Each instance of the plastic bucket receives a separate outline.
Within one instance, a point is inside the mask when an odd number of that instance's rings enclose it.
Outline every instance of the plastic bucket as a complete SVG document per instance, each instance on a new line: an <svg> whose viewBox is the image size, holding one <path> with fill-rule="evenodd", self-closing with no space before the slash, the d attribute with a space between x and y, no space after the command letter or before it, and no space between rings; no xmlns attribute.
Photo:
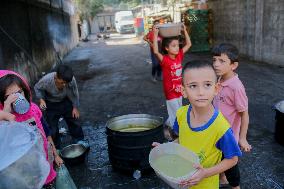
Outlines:
<svg viewBox="0 0 284 189"><path fill-rule="evenodd" d="M190 172L186 173L185 175L178 177L174 177L167 175L167 173L161 171L155 162L157 159L163 156L168 155L175 155L186 160L187 161L193 164L199 163L199 159L197 155L184 147L176 143L170 142L172 143L165 143L158 146L152 149L149 156L149 162L151 166L154 170L158 177L160 178L169 185L173 188L178 189L186 189L189 187L181 187L179 183L183 180L190 178L190 177L198 170L194 169ZM171 166L171 167L175 166L175 162L173 161L169 161L164 164L164 166ZM177 170L180 167L176 167Z"/></svg>

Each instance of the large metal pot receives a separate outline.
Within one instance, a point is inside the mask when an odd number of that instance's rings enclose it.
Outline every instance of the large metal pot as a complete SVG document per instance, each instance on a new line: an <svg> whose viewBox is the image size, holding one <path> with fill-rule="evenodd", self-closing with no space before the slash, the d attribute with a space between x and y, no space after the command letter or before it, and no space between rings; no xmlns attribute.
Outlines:
<svg viewBox="0 0 284 189"><path fill-rule="evenodd" d="M120 116L112 119L107 122L106 127L107 138L109 158L110 162L114 168L122 171L131 173L137 169L142 171L146 170L151 169L148 161L148 157L154 141L159 142L163 142L164 139L163 134L163 118L155 116L144 114L130 114L128 115Z"/></svg>

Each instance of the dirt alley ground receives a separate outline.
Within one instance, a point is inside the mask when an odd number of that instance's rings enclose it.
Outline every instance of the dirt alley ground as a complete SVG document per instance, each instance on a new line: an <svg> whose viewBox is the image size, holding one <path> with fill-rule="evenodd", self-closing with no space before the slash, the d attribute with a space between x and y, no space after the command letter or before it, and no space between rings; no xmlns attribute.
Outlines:
<svg viewBox="0 0 284 189"><path fill-rule="evenodd" d="M68 168L74 180L79 189L157 189L168 189L169 187L153 174L147 175L138 180L113 171L108 160L105 126L106 121L117 116L135 113L143 113L160 116L167 117L165 99L163 95L161 82L155 83L151 82L151 71L149 47L139 39L130 34L124 35L112 34L110 39L104 40L98 40L92 35L90 41L81 43L65 57L64 62L73 68L79 85L81 121L84 132L91 145L91 150L85 164ZM248 138L253 147L252 153L244 154L240 161L241 179L241 185L243 189L284 189L284 147L276 143L273 137L274 127L274 114L273 105L277 102L284 99L284 68L250 61L243 58L237 71L246 88L249 101L250 124ZM203 59L212 60L209 53L186 53L185 61L193 59Z"/></svg>

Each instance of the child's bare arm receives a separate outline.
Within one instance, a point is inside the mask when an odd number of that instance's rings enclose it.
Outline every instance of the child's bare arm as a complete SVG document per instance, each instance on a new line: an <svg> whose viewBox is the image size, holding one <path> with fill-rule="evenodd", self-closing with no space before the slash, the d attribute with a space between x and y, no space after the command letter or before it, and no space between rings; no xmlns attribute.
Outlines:
<svg viewBox="0 0 284 189"><path fill-rule="evenodd" d="M15 120L15 116L12 114L8 112L2 111L0 111L0 121L3 120L10 121L14 121Z"/></svg>
<svg viewBox="0 0 284 189"><path fill-rule="evenodd" d="M158 47L158 32L159 32L158 28L154 27L153 30L154 34L153 41L153 51L155 55L156 55L160 62L163 60L163 55L159 52Z"/></svg>
<svg viewBox="0 0 284 189"><path fill-rule="evenodd" d="M54 156L54 160L57 166L59 167L64 163L60 156L58 154L55 146L51 136L48 136L47 138L50 143L52 147L52 151Z"/></svg>
<svg viewBox="0 0 284 189"><path fill-rule="evenodd" d="M143 38L143 40L147 42L152 48L153 45L151 41L150 41L147 35L146 34Z"/></svg>
<svg viewBox="0 0 284 189"><path fill-rule="evenodd" d="M10 113L12 112L12 103L14 103L18 97L16 94L12 94L8 96L6 100L5 99L3 106L4 104L3 111Z"/></svg>
<svg viewBox="0 0 284 189"><path fill-rule="evenodd" d="M143 38L144 41L148 42L148 39L146 34Z"/></svg>
<svg viewBox="0 0 284 189"><path fill-rule="evenodd" d="M238 161L238 157L236 156L235 156L230 159L223 159L221 162L214 166L210 168L204 168L200 165L197 165L195 166L198 170L190 179L182 181L181 184L181 185L186 186L192 186L196 185L202 180L205 178L215 175L219 174L229 169L235 165L236 165Z"/></svg>
<svg viewBox="0 0 284 189"><path fill-rule="evenodd" d="M251 145L247 142L247 133L249 122L249 117L248 110L247 110L243 112L240 112L241 118L240 134L239 143L240 146L243 151L248 152L252 149Z"/></svg>
<svg viewBox="0 0 284 189"><path fill-rule="evenodd" d="M184 47L182 49L184 54L185 53L188 51L192 44L190 38L186 29L186 27L183 23L183 26L185 38L186 43Z"/></svg>

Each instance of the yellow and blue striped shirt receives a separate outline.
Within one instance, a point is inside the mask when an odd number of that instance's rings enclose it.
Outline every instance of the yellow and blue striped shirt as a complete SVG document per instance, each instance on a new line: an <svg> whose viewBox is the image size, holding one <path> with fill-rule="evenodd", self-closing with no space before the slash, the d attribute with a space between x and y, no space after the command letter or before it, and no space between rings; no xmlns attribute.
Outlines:
<svg viewBox="0 0 284 189"><path fill-rule="evenodd" d="M175 123L173 127L175 132L179 137L179 143L183 146L194 152L198 155L200 160L200 164L205 168L209 168L214 166L218 164L221 160L223 152L224 158L230 159L235 156L241 156L241 152L237 143L234 138L232 130L229 124L222 114L222 113L215 109L214 113L210 120L204 125L193 129L190 125L190 116L191 106L187 105L180 108L177 112L177 117ZM196 186L190 188L192 189L210 189L219 188L219 175L215 175L204 179Z"/></svg>

